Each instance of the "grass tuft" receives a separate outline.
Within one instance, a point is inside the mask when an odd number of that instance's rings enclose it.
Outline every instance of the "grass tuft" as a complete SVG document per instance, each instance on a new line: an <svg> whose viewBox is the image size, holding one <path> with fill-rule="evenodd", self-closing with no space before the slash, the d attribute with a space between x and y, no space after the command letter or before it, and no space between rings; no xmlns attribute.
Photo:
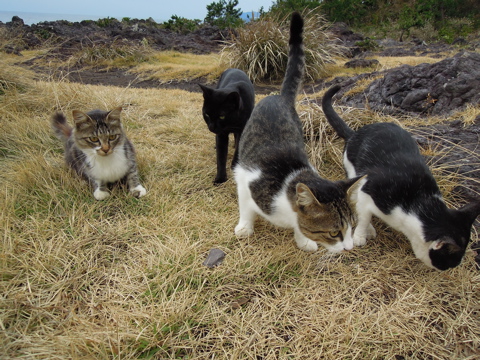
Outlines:
<svg viewBox="0 0 480 360"><path fill-rule="evenodd" d="M288 45L290 17L283 18L263 17L258 20L253 21L241 28L237 29L237 34L232 39L227 41L221 52L222 60L230 66L244 70L253 81L270 80L277 80L283 77L288 59ZM314 80L325 74L325 65L334 61L334 57L342 54L342 47L334 42L332 34L328 31L329 25L325 18L314 11L305 11L303 15L305 20L304 40L306 59L306 78Z"/></svg>

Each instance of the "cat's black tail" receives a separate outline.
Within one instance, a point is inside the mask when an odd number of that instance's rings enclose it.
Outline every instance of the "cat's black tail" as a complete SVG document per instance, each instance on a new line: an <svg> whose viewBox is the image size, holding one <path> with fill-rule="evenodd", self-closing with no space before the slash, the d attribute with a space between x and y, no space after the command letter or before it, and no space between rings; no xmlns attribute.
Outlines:
<svg viewBox="0 0 480 360"><path fill-rule="evenodd" d="M58 138L64 142L66 142L70 136L72 132L72 128L68 125L67 120L63 113L59 112L57 112L53 114L51 121L52 128L55 134Z"/></svg>
<svg viewBox="0 0 480 360"><path fill-rule="evenodd" d="M328 90L324 95L322 101L322 108L325 115L328 121L333 128L340 137L346 140L348 139L355 133L335 111L332 106L332 97L339 91L341 87L339 85L335 85Z"/></svg>
<svg viewBox="0 0 480 360"><path fill-rule="evenodd" d="M297 11L292 14L290 28L289 51L289 55L286 72L281 89L281 95L285 97L288 102L294 105L296 97L302 83L305 67L305 56L303 46L303 38L302 36L304 23L302 17Z"/></svg>

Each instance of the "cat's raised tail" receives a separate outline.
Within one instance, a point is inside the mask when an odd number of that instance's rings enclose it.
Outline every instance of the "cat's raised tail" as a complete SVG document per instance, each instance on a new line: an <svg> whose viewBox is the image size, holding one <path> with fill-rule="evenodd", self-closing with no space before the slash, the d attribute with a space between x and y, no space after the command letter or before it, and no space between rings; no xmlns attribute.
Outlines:
<svg viewBox="0 0 480 360"><path fill-rule="evenodd" d="M303 47L303 37L302 37L304 22L301 16L298 12L294 12L292 15L290 27L289 52L289 57L286 72L280 94L293 106L295 102L296 96L301 86L305 68L305 55Z"/></svg>
<svg viewBox="0 0 480 360"><path fill-rule="evenodd" d="M52 128L56 136L65 143L71 135L72 133L72 128L69 124L68 126L67 120L64 114L60 112L55 112L52 117L51 122Z"/></svg>
<svg viewBox="0 0 480 360"><path fill-rule="evenodd" d="M328 90L324 95L322 101L322 108L325 115L329 123L340 137L346 140L348 139L355 133L335 111L332 106L332 97L341 89L341 85L335 85Z"/></svg>

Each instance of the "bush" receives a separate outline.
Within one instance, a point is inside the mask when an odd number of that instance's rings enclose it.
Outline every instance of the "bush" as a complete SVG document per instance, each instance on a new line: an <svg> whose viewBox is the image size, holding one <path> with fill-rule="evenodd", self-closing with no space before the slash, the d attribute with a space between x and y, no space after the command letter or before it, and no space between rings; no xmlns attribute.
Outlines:
<svg viewBox="0 0 480 360"><path fill-rule="evenodd" d="M279 19L272 16L264 17L249 23L244 27L237 29L237 34L232 36L232 39L227 41L221 52L222 58L229 62L229 66L244 70L252 81L268 79L274 80L283 78L288 60L288 48L290 16ZM313 81L323 75L325 63L333 62L334 56L341 55L343 48L333 41L332 36L328 31L329 23L314 9L304 11L305 28L304 33L304 39L306 58L306 77Z"/></svg>
<svg viewBox="0 0 480 360"><path fill-rule="evenodd" d="M178 15L172 15L170 19L167 22L163 23L163 28L171 30L183 34L194 31L200 27L201 20L197 19L192 20L177 16Z"/></svg>
<svg viewBox="0 0 480 360"><path fill-rule="evenodd" d="M222 29L229 28L234 28L238 27L245 22L240 17L242 13L241 9L235 9L236 6L238 6L238 0L219 0L218 2L214 2L208 5L207 6L207 15L204 22L211 25L217 26Z"/></svg>

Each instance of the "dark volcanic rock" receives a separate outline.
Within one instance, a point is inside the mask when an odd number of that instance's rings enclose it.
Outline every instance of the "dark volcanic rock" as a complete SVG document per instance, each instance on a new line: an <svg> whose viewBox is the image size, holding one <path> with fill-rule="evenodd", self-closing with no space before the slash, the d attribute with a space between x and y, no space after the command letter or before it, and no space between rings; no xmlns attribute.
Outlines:
<svg viewBox="0 0 480 360"><path fill-rule="evenodd" d="M344 66L348 68L356 68L367 67L371 67L379 65L379 61L375 59L356 59L346 62Z"/></svg>
<svg viewBox="0 0 480 360"><path fill-rule="evenodd" d="M454 56L433 64L422 64L415 66L404 65L386 72L383 78L373 81L367 89L362 93L342 99L349 105L362 108L366 98L371 109L391 114L422 114L447 116L453 112L460 109L468 103L475 105L480 103L480 53L462 52Z"/></svg>
<svg viewBox="0 0 480 360"><path fill-rule="evenodd" d="M201 54L218 51L223 40L231 35L228 30L221 30L217 27L205 25L200 29L190 33L184 34L165 29L161 25L149 20L131 20L127 22L121 22L115 19L108 18L98 22L86 20L81 22L71 22L63 20L48 22L42 22L28 26L18 16L14 16L11 22L4 23L0 22L0 28L5 28L7 32L14 33L20 37L25 46L22 50L42 46L47 40L50 45L56 44L58 48L53 51L67 55L77 48L106 43L127 43L131 45L139 45L147 43L155 50L171 50L186 51ZM63 52L65 44L67 49Z"/></svg>

